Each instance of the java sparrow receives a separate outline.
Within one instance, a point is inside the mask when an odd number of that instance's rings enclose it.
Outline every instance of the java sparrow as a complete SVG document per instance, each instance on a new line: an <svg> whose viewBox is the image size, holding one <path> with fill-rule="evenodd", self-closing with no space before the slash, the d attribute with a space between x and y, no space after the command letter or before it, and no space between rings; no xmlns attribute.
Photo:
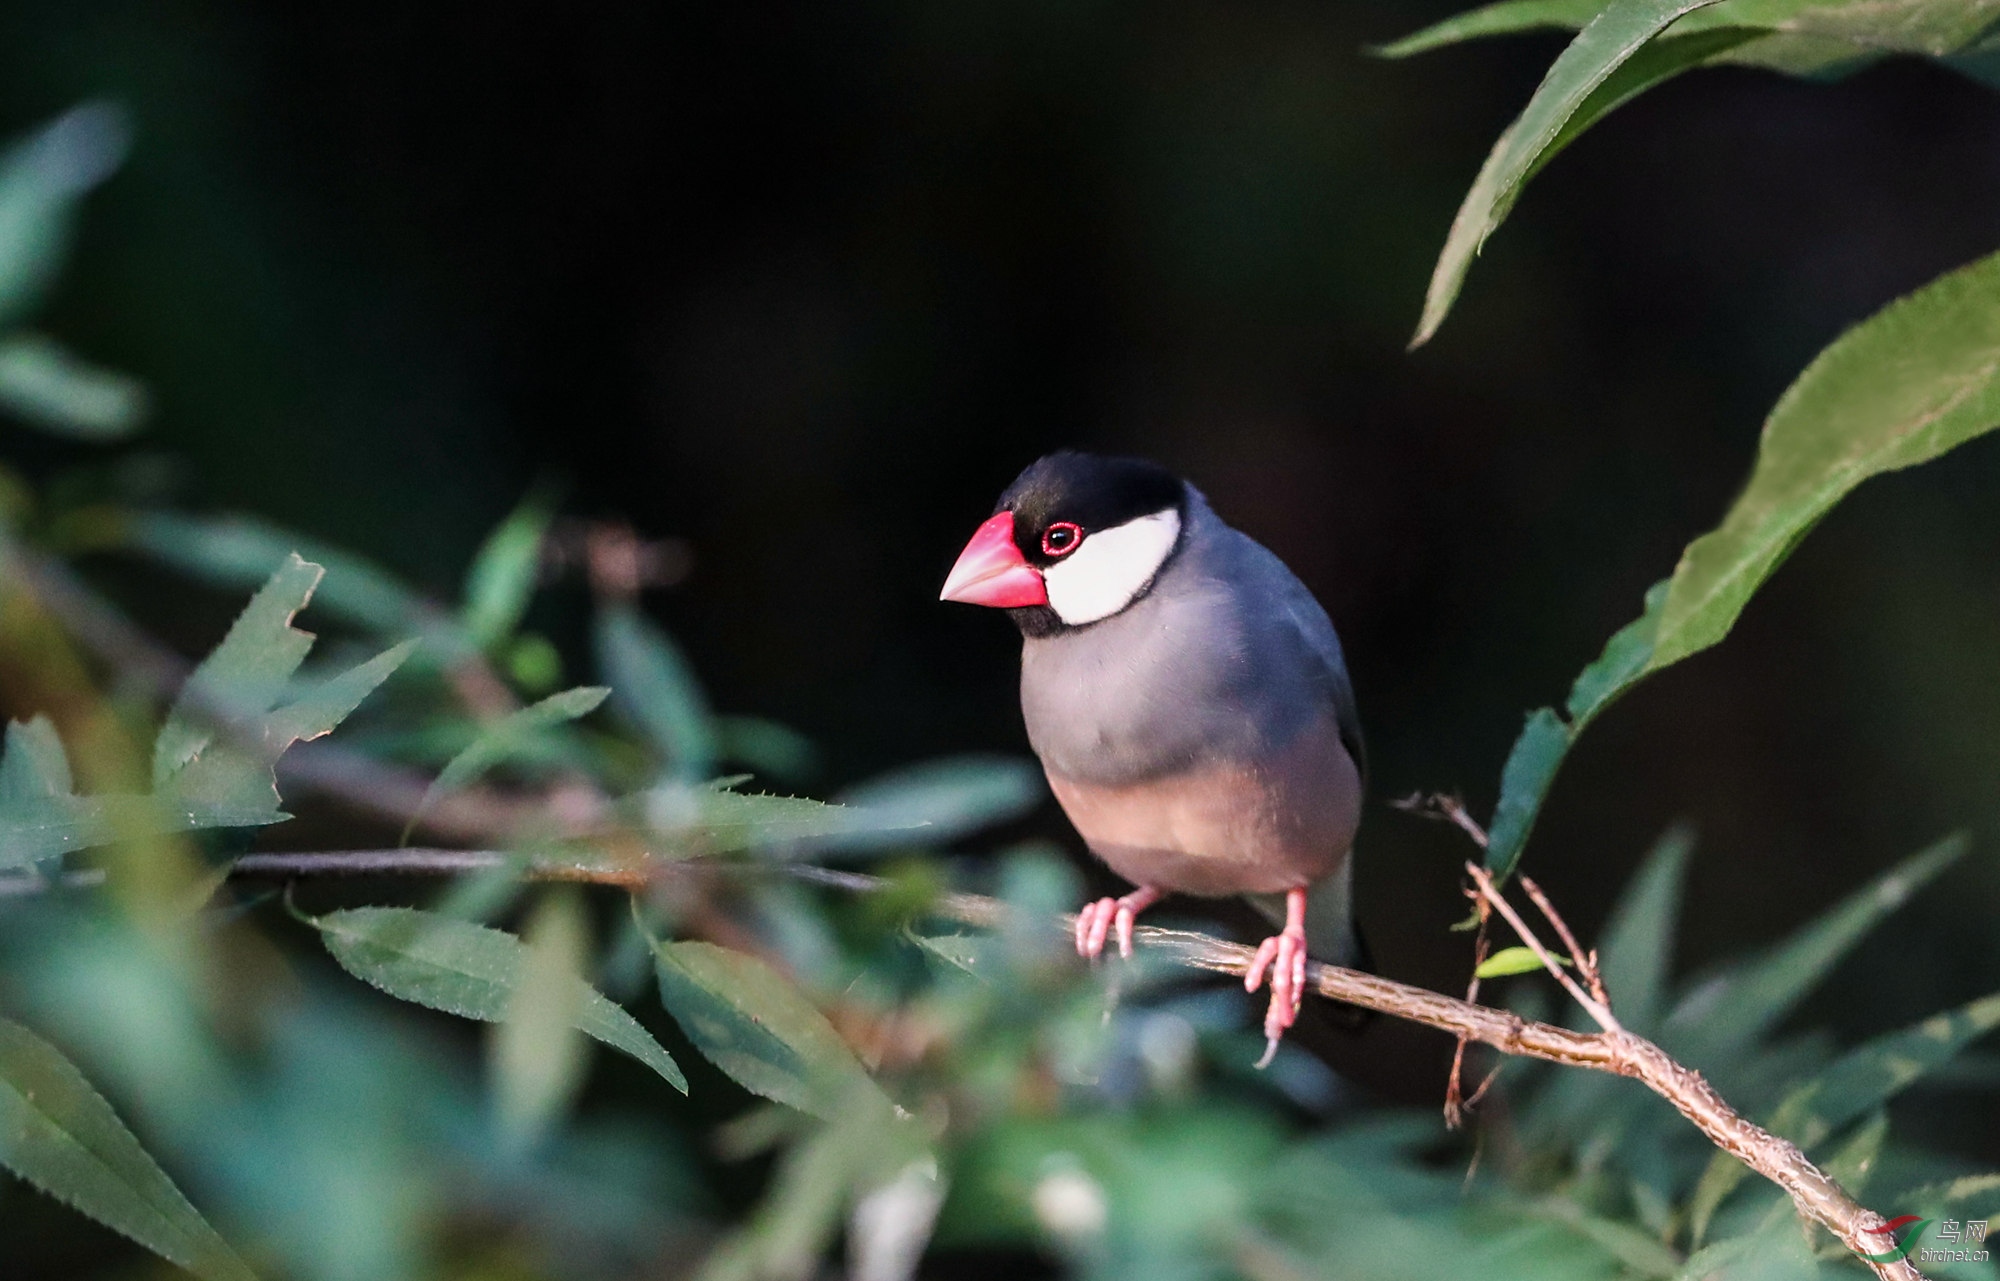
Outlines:
<svg viewBox="0 0 2000 1281"><path fill-rule="evenodd" d="M940 598L1006 609L1023 635L1021 701L1028 736L1058 802L1094 854L1137 888L1084 907L1075 925L1078 951L1094 959L1114 928L1121 955L1130 956L1134 917L1169 893L1248 896L1282 931L1261 943L1244 985L1255 992L1269 969L1272 995L1265 1021L1268 1060L1301 1008L1306 957L1351 964L1360 952L1350 909L1350 853L1359 818L1364 762L1355 703L1339 640L1322 606L1273 553L1221 520L1198 489L1150 461L1059 451L1023 470L956 559Z"/></svg>

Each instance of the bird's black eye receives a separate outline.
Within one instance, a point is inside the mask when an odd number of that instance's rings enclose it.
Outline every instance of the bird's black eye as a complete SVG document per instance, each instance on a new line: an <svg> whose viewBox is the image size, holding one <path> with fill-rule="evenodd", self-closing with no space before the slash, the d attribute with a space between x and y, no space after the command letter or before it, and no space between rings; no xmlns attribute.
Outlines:
<svg viewBox="0 0 2000 1281"><path fill-rule="evenodd" d="M1080 526L1072 522L1062 521L1050 524L1042 535L1041 545L1044 553L1052 557L1061 557L1075 550L1084 537Z"/></svg>

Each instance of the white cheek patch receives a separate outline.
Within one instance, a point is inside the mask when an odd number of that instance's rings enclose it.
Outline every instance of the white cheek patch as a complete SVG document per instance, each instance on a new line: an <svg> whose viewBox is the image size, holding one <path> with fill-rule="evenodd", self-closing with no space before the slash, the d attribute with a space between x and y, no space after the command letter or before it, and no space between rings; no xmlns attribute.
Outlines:
<svg viewBox="0 0 2000 1281"><path fill-rule="evenodd" d="M1065 624L1077 626L1105 619L1125 608L1151 581L1177 543L1181 523L1178 511L1167 510L1087 535L1074 553L1043 570L1049 606Z"/></svg>

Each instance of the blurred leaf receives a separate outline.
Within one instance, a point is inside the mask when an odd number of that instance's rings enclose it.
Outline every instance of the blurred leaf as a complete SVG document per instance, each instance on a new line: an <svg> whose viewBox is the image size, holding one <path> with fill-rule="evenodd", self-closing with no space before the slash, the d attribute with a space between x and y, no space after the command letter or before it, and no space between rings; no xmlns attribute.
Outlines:
<svg viewBox="0 0 2000 1281"><path fill-rule="evenodd" d="M583 978L590 951L589 929L579 898L566 887L544 896L524 927L525 954L519 982L489 1043L496 1098L502 1130L516 1143L529 1143L546 1133L550 1125L573 1101L588 1063L588 1044L577 1030L584 1015L582 998L592 990Z"/></svg>
<svg viewBox="0 0 2000 1281"><path fill-rule="evenodd" d="M1806 993L1822 981L1855 943L1965 852L1968 841L1957 834L1907 859L1762 956L1694 989L1670 1014L1659 1037L1661 1045L1688 1065L1706 1069L1730 1061L1786 1017Z"/></svg>
<svg viewBox="0 0 2000 1281"><path fill-rule="evenodd" d="M0 341L0 406L47 430L78 439L104 441L123 438L138 428L147 410L147 396L141 383L125 375L88 364L51 339L35 334L17 334Z"/></svg>
<svg viewBox="0 0 2000 1281"><path fill-rule="evenodd" d="M886 1099L827 1019L794 986L765 963L745 954L700 941L655 942L654 952L663 1003L692 1042L725 1073L749 1091L816 1116L833 1118L839 1106L858 1097L877 1099L888 1112Z"/></svg>
<svg viewBox="0 0 2000 1281"><path fill-rule="evenodd" d="M1693 830L1678 824L1663 834L1622 894L1605 927L1600 952L1600 972L1621 1022L1628 1028L1647 1035L1661 1015L1667 991L1686 869L1694 843Z"/></svg>
<svg viewBox="0 0 2000 1281"><path fill-rule="evenodd" d="M400 999L477 1021L496 1022L506 1018L528 962L528 947L513 935L464 921L409 908L367 907L332 912L307 921L320 931L329 951L349 973ZM577 1029L647 1065L685 1094L686 1080L670 1056L631 1015L578 978L574 987Z"/></svg>
<svg viewBox="0 0 2000 1281"><path fill-rule="evenodd" d="M289 815L264 806L238 806L187 799L128 795L56 796L31 800L0 801L0 868L25 866L61 854L145 836L174 834L208 829L254 827L283 821Z"/></svg>
<svg viewBox="0 0 2000 1281"><path fill-rule="evenodd" d="M1434 335L1457 296L1472 261L1488 237L1506 217L1525 182L1552 151L1568 139L1565 130L1573 117L1601 115L1630 93L1614 91L1612 102L1592 97L1618 69L1678 18L1718 0L1612 0L1586 25L1553 64L1520 117L1500 136L1460 207L1435 268L1413 345L1421 345Z"/></svg>
<svg viewBox="0 0 2000 1281"><path fill-rule="evenodd" d="M542 543L554 514L553 504L545 493L532 493L487 538L470 566L465 587L464 623L475 644L485 649L512 635L525 614L537 582Z"/></svg>
<svg viewBox="0 0 2000 1281"><path fill-rule="evenodd" d="M825 843L841 851L908 845L908 839L894 834L923 827L925 841L942 845L971 832L1018 818L1034 809L1046 795L1042 772L1034 762L1009 757L970 755L939 760L901 768L849 788L838 799L851 810L860 831Z"/></svg>
<svg viewBox="0 0 2000 1281"><path fill-rule="evenodd" d="M165 511L132 512L126 520L126 535L132 547L202 581L226 588L255 587L265 582L272 566L295 552L326 568L327 576L315 596L315 607L327 615L378 635L421 634L436 652L430 656L437 661L455 661L471 656L476 649L457 619L370 561L255 518L243 516L200 517Z"/></svg>
<svg viewBox="0 0 2000 1281"><path fill-rule="evenodd" d="M454 790L470 785L493 767L536 747L541 736L551 729L587 715L601 705L610 691L604 687L585 686L558 693L481 727L477 738L449 761L428 788L403 829L404 842L434 801Z"/></svg>
<svg viewBox="0 0 2000 1281"><path fill-rule="evenodd" d="M615 704L665 757L676 777L690 781L703 779L712 774L717 754L713 727L707 701L687 660L670 638L628 602L615 602L602 607L595 622L598 659Z"/></svg>
<svg viewBox="0 0 2000 1281"><path fill-rule="evenodd" d="M750 769L754 776L786 781L809 780L819 769L819 754L809 738L786 725L761 717L725 715L714 717L713 724L719 759Z"/></svg>
<svg viewBox="0 0 2000 1281"><path fill-rule="evenodd" d="M1475 976L1482 979L1502 977L1544 970L1543 963L1531 948L1524 946L1511 946L1494 951L1475 971ZM1551 953L1552 957L1562 966L1569 967L1573 964L1569 958Z"/></svg>
<svg viewBox="0 0 2000 1281"><path fill-rule="evenodd" d="M651 789L645 796L646 822L657 833L676 841L679 855L710 854L779 847L810 841L878 838L879 834L922 826L891 814L881 817L846 806L805 798L731 791L738 778L693 785L670 782Z"/></svg>
<svg viewBox="0 0 2000 1281"><path fill-rule="evenodd" d="M125 156L130 132L124 112L107 102L92 102L73 108L0 156L0 324L12 323L34 306L59 270L66 255L72 215L77 199L114 172Z"/></svg>
<svg viewBox="0 0 2000 1281"><path fill-rule="evenodd" d="M831 1111L828 1123L792 1146L781 1159L772 1187L743 1228L715 1249L698 1274L699 1281L755 1281L760 1278L803 1278L815 1275L815 1266L838 1230L846 1207L890 1182L899 1170L923 1164L920 1128L887 1112L880 1097L857 1087L853 1096ZM869 1281L857 1273L852 1281Z"/></svg>
<svg viewBox="0 0 2000 1281"><path fill-rule="evenodd" d="M48 715L38 714L26 722L10 721L6 729L4 756L0 754L0 808L11 802L70 796L74 789L66 752Z"/></svg>
<svg viewBox="0 0 2000 1281"><path fill-rule="evenodd" d="M180 1192L107 1103L63 1054L21 1025L0 1018L0 1163L42 1190L208 1281L254 1281L254 1275Z"/></svg>
<svg viewBox="0 0 2000 1281"><path fill-rule="evenodd" d="M1783 395L1765 425L1751 481L1718 528L1689 544L1670 584L1649 669L1655 671L1722 640L1751 596L1819 519L1862 480L1930 460L2000 424L2000 253L1941 277L1854 327L1823 351Z"/></svg>
<svg viewBox="0 0 2000 1281"><path fill-rule="evenodd" d="M1581 28L1602 9L1604 0L1503 0L1460 13L1373 50L1377 55L1393 59L1407 57L1473 39L1555 28L1574 30Z"/></svg>
<svg viewBox="0 0 2000 1281"><path fill-rule="evenodd" d="M1837 1130L1874 1110L2000 1024L2000 994L1993 994L1856 1047L1820 1073L1792 1090L1764 1124L1766 1128L1809 1152ZM1727 1153L1716 1152L1703 1173L1689 1208L1696 1240L1702 1236L1715 1211L1750 1171Z"/></svg>

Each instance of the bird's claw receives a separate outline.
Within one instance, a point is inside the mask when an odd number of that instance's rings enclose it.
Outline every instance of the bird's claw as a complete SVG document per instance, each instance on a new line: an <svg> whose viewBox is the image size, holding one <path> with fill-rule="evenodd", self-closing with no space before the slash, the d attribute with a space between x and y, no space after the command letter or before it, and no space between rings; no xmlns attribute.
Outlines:
<svg viewBox="0 0 2000 1281"><path fill-rule="evenodd" d="M1285 1032L1295 1024L1302 1006L1307 956L1307 946L1303 931L1288 928L1285 932L1266 939L1259 947L1245 976L1245 990L1254 992L1262 985L1266 969L1270 971L1271 998L1264 1024L1267 1043L1265 1053L1255 1066L1261 1069L1270 1063Z"/></svg>
<svg viewBox="0 0 2000 1281"><path fill-rule="evenodd" d="M1082 908L1077 915L1075 929L1076 948L1080 956L1093 960L1101 955L1108 937L1115 932L1120 956L1127 959L1132 955L1135 919L1138 913L1159 899L1159 891L1143 887L1121 898L1103 898Z"/></svg>

